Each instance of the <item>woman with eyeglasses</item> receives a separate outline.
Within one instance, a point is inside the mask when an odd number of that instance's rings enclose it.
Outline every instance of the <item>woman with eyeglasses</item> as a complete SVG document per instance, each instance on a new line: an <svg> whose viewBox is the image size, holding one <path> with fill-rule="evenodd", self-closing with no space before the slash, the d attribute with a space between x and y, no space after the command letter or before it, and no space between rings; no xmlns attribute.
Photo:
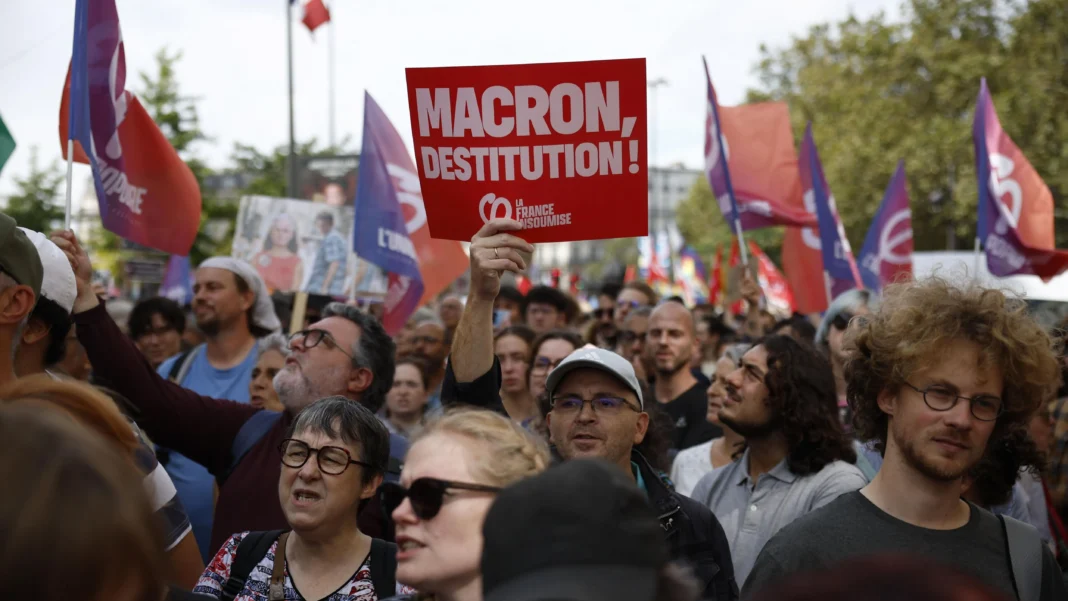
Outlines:
<svg viewBox="0 0 1068 601"><path fill-rule="evenodd" d="M490 506L501 489L524 478L544 471L550 463L548 446L513 421L497 413L474 409L454 409L430 423L414 440L406 458L400 484L384 483L379 493L386 511L392 512L398 545L396 579L418 590L418 594L396 599L446 601L482 601L480 558L483 544L482 525Z"/></svg>
<svg viewBox="0 0 1068 601"><path fill-rule="evenodd" d="M288 531L245 532L230 536L203 574L194 592L236 601L302 601L309 598L330 601L368 601L411 591L395 582L396 546L364 535L357 524L357 514L380 486L389 461L389 433L377 417L360 403L336 395L312 403L298 415L289 436L278 446L282 466L278 489L279 499L289 527Z"/></svg>
<svg viewBox="0 0 1068 601"><path fill-rule="evenodd" d="M522 324L504 328L495 338L494 351L500 363L502 375L500 393L502 402L508 415L521 423L528 423L539 415L535 398L531 393L529 381L532 347L535 337L534 331Z"/></svg>

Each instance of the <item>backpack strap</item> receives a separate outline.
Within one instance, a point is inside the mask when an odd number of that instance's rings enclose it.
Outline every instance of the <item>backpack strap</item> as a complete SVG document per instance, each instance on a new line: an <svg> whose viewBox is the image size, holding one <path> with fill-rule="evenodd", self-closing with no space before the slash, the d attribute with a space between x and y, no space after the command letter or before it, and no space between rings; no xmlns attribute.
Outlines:
<svg viewBox="0 0 1068 601"><path fill-rule="evenodd" d="M375 594L380 599L385 599L396 595L396 582L395 575L397 564L396 556L397 548L395 544L372 537L370 556L370 572Z"/></svg>
<svg viewBox="0 0 1068 601"><path fill-rule="evenodd" d="M1041 593L1043 564L1043 542L1035 529L1031 526L1008 516L999 515L1006 536L1010 565L1018 600L1023 601L1039 601Z"/></svg>
<svg viewBox="0 0 1068 601"><path fill-rule="evenodd" d="M180 385L187 375L192 365L194 358L205 345L201 344L179 355L177 359L172 365L168 375L169 380Z"/></svg>
<svg viewBox="0 0 1068 601"><path fill-rule="evenodd" d="M236 550L231 566L230 575L223 587L219 601L234 601L243 588L252 570L266 555L270 547L284 531L279 529L270 531L256 531L250 532L244 537Z"/></svg>
<svg viewBox="0 0 1068 601"><path fill-rule="evenodd" d="M233 441L230 453L230 461L224 472L216 476L220 488L237 466L252 448L265 437L267 433L271 430L282 416L282 412L261 410L252 415L240 428Z"/></svg>

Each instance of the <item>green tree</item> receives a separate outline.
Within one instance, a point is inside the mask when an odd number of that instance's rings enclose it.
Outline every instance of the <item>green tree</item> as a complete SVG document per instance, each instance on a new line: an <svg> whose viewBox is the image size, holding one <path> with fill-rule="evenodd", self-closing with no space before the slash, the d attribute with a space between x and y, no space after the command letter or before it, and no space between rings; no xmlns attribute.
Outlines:
<svg viewBox="0 0 1068 601"><path fill-rule="evenodd" d="M15 178L16 193L8 198L4 212L13 218L20 226L46 234L63 226L65 211L61 189L65 183L65 175L55 159L47 166L41 169L38 159L38 148L31 147L30 172L25 178Z"/></svg>
<svg viewBox="0 0 1068 601"><path fill-rule="evenodd" d="M975 234L977 193L970 125L981 78L986 76L1004 127L1061 200L1068 180L1068 151L1062 143L1068 133L1068 118L1062 110L1068 89L1063 40L1068 36L1064 0L908 0L903 7L904 20L892 21L883 13L863 21L852 16L839 23L818 25L783 49L761 48L762 57L756 69L761 87L750 92L749 100L785 99L791 106L796 138L801 139L806 122L811 121L825 171L853 247L859 248L898 158L906 159L916 249L970 248Z"/></svg>

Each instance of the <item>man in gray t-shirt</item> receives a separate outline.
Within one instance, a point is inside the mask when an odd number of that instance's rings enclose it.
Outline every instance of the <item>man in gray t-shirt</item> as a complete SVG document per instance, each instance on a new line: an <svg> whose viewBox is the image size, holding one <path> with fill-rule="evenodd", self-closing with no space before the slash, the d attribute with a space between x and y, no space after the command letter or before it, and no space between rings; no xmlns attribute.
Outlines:
<svg viewBox="0 0 1068 601"><path fill-rule="evenodd" d="M845 332L853 352L846 368L847 389L857 435L883 452L884 462L871 482L858 492L847 494L780 531L762 549L743 588L744 597L790 574L824 567L859 556L887 553L904 553L953 565L980 578L1012 598L1035 599L1057 601L1068 598L1059 569L1034 529L1019 523L1024 539L1043 555L1021 553L1015 559L1028 562L1014 578L1004 527L997 517L960 498L969 485L968 474L988 449L1016 444L1008 434L1023 426L1058 380L1060 369L1049 337L1016 300L1007 299L1002 292L969 284L961 288L935 277L890 288L878 310L869 317L855 319Z"/></svg>
<svg viewBox="0 0 1068 601"><path fill-rule="evenodd" d="M1006 556L1003 530L997 516L969 503L970 516L963 526L950 530L934 530L920 527L898 519L883 511L858 491L845 494L826 506L803 517L780 531L763 549L743 591L744 598L765 584L775 582L792 573L823 568L854 557L883 553L922 554L924 559L952 565L973 575L994 588L1014 596L1011 569ZM1055 559L1047 550L1043 558L1042 601L1064 599L1063 585Z"/></svg>

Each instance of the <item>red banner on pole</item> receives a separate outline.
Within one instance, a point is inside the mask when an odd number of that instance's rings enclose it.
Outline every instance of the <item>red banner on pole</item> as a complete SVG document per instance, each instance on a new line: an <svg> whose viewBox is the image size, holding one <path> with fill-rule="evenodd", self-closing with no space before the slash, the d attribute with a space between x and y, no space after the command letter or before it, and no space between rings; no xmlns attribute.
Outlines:
<svg viewBox="0 0 1068 601"><path fill-rule="evenodd" d="M645 59L622 60L472 67L414 68L406 69L410 114L419 176L430 229L435 238L469 240L490 218L507 217L524 222L523 237L531 243L643 236L648 232L648 193Z"/></svg>

